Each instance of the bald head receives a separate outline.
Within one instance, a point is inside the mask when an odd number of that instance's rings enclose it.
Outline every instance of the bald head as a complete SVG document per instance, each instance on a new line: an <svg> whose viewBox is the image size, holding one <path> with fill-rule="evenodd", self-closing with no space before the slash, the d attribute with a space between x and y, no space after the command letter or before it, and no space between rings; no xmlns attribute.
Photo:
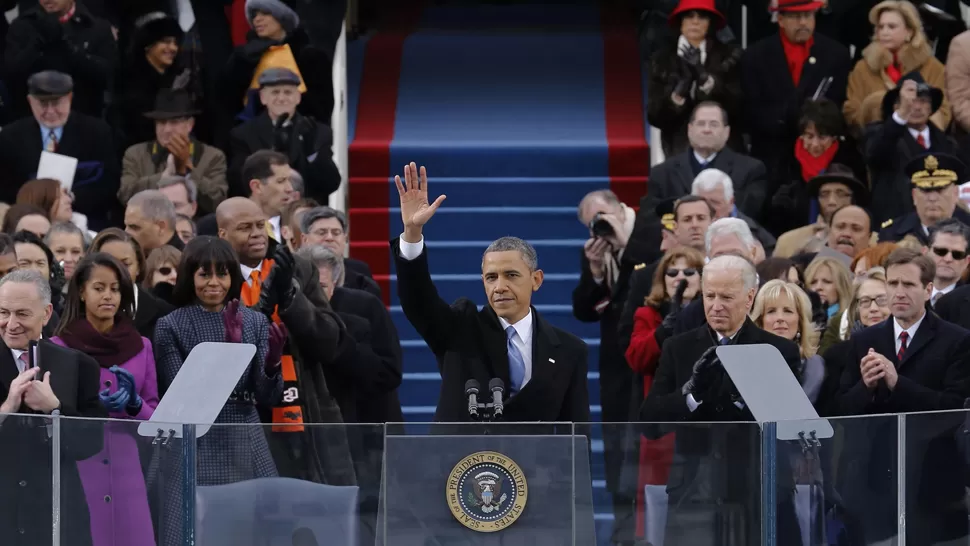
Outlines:
<svg viewBox="0 0 970 546"><path fill-rule="evenodd" d="M234 197L224 201L217 207L216 214L219 237L228 241L239 256L241 263L250 267L256 267L266 256L268 241L266 227L267 217L260 207L254 202L246 198Z"/></svg>
<svg viewBox="0 0 970 546"><path fill-rule="evenodd" d="M831 219L828 240L828 246L850 257L854 257L869 246L871 234L871 219L867 211L857 205L847 205L834 212Z"/></svg>

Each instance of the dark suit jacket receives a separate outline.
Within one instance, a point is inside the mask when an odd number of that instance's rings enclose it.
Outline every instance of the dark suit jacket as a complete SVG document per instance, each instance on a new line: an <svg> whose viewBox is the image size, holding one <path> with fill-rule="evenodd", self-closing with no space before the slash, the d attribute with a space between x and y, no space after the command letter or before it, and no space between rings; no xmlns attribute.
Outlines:
<svg viewBox="0 0 970 546"><path fill-rule="evenodd" d="M39 416L33 417L8 416L0 425L0 468L6 469L0 475L0 505L7 507L0 512L0 542L6 545L27 546L51 544L52 509L51 498L52 447L48 429L49 420ZM76 462L92 457L103 448L103 424L99 421L61 421L61 477L62 537L70 537L71 544L91 545L91 535L88 507L78 472ZM92 358L77 351L42 340L37 348L41 362L52 362L52 388L62 401L61 414L69 417L107 418L107 412L99 401L100 367ZM18 376L18 369L10 349L0 340L0 388L6 397L11 382ZM54 376L60 370L77 372L74 376L55 381ZM23 404L17 413L34 414L31 409ZM74 392L65 392L60 386L71 383Z"/></svg>
<svg viewBox="0 0 970 546"><path fill-rule="evenodd" d="M89 228L97 232L106 227L123 225L123 210L116 196L119 187L120 165L115 152L110 128L104 121L73 111L63 129L63 134L58 146L58 153L77 158L79 162L72 189L75 196L73 206L74 210L87 216ZM33 117L26 117L9 124L0 131L0 166L5 174L5 181L0 190L0 201L14 204L17 192L23 184L35 177L43 146L40 126Z"/></svg>
<svg viewBox="0 0 970 546"><path fill-rule="evenodd" d="M933 309L940 318L966 329L970 330L970 285L963 285L956 288L951 292L940 298Z"/></svg>
<svg viewBox="0 0 970 546"><path fill-rule="evenodd" d="M374 279L368 264L364 261L352 258L344 258L344 287L366 291L380 299L382 298L381 288Z"/></svg>
<svg viewBox="0 0 970 546"><path fill-rule="evenodd" d="M135 327L141 335L153 342L154 336L155 325L159 319L173 311L174 307L167 302L155 296L140 285L137 285L136 290L138 290L138 305L136 309L134 319Z"/></svg>
<svg viewBox="0 0 970 546"><path fill-rule="evenodd" d="M473 301L463 298L450 305L439 297L428 270L427 247L415 260L407 261L400 254L399 241L391 240L398 276L398 293L405 315L437 357L442 384L435 417L436 422L462 422L470 420L464 390L466 380L475 379L484 387L494 378L500 378L507 387L510 383L506 336L495 313L487 306L480 311ZM510 398L506 387L504 417L506 421L589 422L590 416L587 383L587 348L584 342L572 334L552 326L533 308L534 325L533 340L533 366L531 380L518 394Z"/></svg>
<svg viewBox="0 0 970 546"><path fill-rule="evenodd" d="M868 415L960 409L970 394L970 331L943 320L929 311L909 344L902 363L896 357L893 318L854 334L850 337L851 350L846 356L838 400L839 415ZM965 495L962 481L955 479L953 469L962 468L957 449L955 436L962 419L960 414L918 414L907 418L906 448L907 458L907 541L920 545L967 535L967 513L962 504ZM897 474L897 425L895 416L860 420L852 434L845 434L848 441L842 459L858 465L860 471L840 472L846 479L841 489L848 508L858 514L863 523L866 540L881 540L894 536L896 529L893 516L896 508L895 480L885 478ZM882 388L870 393L861 380L860 362L870 348L887 357L897 368L898 380L894 391Z"/></svg>
<svg viewBox="0 0 970 546"><path fill-rule="evenodd" d="M883 223L883 227L879 232L878 238L879 242L896 242L901 240L908 235L913 235L923 246L928 246L930 242L929 237L923 229L921 222L917 213L913 211L891 221L887 221ZM970 225L970 213L958 206L954 210L953 217L966 225Z"/></svg>
<svg viewBox="0 0 970 546"><path fill-rule="evenodd" d="M336 363L341 365L334 375L340 377L330 384L331 389L339 397L342 392L351 392L357 394L356 407L357 423L372 423L403 422L403 416L397 391L402 379L402 357L399 337L390 315L380 298L361 290L342 287L336 287L330 301L331 305L348 326L348 330L354 330L345 315L360 319L363 324L357 328L358 332L352 332L353 338L346 336L338 351L342 354Z"/></svg>
<svg viewBox="0 0 970 546"><path fill-rule="evenodd" d="M816 32L809 59L804 65L798 86L794 85L782 45L780 34L776 30L775 34L750 45L742 58L742 87L745 110L746 131L751 135L751 155L765 162L769 167L769 172L778 172L774 167L774 162L791 155L798 133L798 121L803 103L811 98L825 77L834 77L825 97L841 106L845 99L851 61L848 49L835 40ZM731 130L743 130L740 126Z"/></svg>

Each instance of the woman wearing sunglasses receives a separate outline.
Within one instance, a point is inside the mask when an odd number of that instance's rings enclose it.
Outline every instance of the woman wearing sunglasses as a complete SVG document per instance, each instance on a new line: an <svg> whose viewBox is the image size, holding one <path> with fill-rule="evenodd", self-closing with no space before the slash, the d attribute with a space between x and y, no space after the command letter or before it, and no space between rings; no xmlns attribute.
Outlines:
<svg viewBox="0 0 970 546"><path fill-rule="evenodd" d="M654 274L652 290L635 314L631 340L625 354L630 367L643 378L643 396L649 393L659 361L664 340L673 335L678 312L700 293L700 281L704 260L703 254L693 248L682 246L669 250L660 261ZM673 435L669 434L659 439L651 440L641 437L636 517L637 521L637 536L644 536L645 531L644 504L644 485L666 485L673 452L674 440Z"/></svg>
<svg viewBox="0 0 970 546"><path fill-rule="evenodd" d="M167 283L174 287L177 279L177 267L181 260L181 252L177 249L169 245L165 245L152 251L148 257L146 263L146 267L147 273L141 284L146 290L153 291L159 283Z"/></svg>

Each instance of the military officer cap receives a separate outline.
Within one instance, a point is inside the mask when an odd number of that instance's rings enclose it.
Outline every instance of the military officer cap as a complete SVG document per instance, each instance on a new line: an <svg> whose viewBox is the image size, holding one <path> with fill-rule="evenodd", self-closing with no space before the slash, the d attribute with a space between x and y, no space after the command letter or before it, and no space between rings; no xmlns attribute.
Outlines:
<svg viewBox="0 0 970 546"><path fill-rule="evenodd" d="M659 203L655 208L655 213L660 219L661 224L663 228L669 231L674 231L676 220L674 212L676 201L675 199L669 199Z"/></svg>
<svg viewBox="0 0 970 546"><path fill-rule="evenodd" d="M271 86L286 85L299 86L301 82L300 76L286 68L269 68L261 73L258 79L258 84L260 88Z"/></svg>
<svg viewBox="0 0 970 546"><path fill-rule="evenodd" d="M51 70L46 70L33 74L28 80L28 94L38 99L56 99L73 92L73 80L71 76L62 72Z"/></svg>
<svg viewBox="0 0 970 546"><path fill-rule="evenodd" d="M948 154L932 153L919 156L910 161L905 168L905 172L910 179L913 187L923 190L939 190L951 185L961 183L965 175L965 166L959 158Z"/></svg>

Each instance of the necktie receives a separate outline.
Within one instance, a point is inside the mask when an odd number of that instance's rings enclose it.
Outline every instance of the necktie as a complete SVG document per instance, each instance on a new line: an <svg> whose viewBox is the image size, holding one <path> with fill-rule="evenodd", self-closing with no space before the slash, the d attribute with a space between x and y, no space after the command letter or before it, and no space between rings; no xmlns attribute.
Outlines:
<svg viewBox="0 0 970 546"><path fill-rule="evenodd" d="M265 224L265 229L267 234L270 239L276 241L275 231L274 228L271 223L267 221Z"/></svg>
<svg viewBox="0 0 970 546"><path fill-rule="evenodd" d="M260 270L253 270L250 274L249 278L251 287L260 287Z"/></svg>
<svg viewBox="0 0 970 546"><path fill-rule="evenodd" d="M918 133L916 140L919 145L925 149L927 148L927 144L925 139L922 133Z"/></svg>
<svg viewBox="0 0 970 546"><path fill-rule="evenodd" d="M48 134L48 138L45 146L45 150L49 152L57 152L58 143L57 138L55 133L52 129Z"/></svg>
<svg viewBox="0 0 970 546"><path fill-rule="evenodd" d="M935 307L936 304L942 295L943 295L942 292L935 292L931 297L931 307Z"/></svg>
<svg viewBox="0 0 970 546"><path fill-rule="evenodd" d="M516 330L511 325L506 328L507 338L507 347L509 363L511 387L510 388L510 393L515 395L522 387L524 382L526 369L524 359L518 347L513 343L513 339L517 334Z"/></svg>
<svg viewBox="0 0 970 546"><path fill-rule="evenodd" d="M728 345L730 343L731 339L727 337L725 337L720 340L719 341L719 345L724 346Z"/></svg>
<svg viewBox="0 0 970 546"><path fill-rule="evenodd" d="M19 363L18 367L22 373L24 371L29 367L28 354L26 351L20 354L18 358Z"/></svg>
<svg viewBox="0 0 970 546"><path fill-rule="evenodd" d="M908 339L909 335L906 331L902 331L899 336L900 343L900 347L897 354L897 358L898 362L902 362L906 352L907 344Z"/></svg>

